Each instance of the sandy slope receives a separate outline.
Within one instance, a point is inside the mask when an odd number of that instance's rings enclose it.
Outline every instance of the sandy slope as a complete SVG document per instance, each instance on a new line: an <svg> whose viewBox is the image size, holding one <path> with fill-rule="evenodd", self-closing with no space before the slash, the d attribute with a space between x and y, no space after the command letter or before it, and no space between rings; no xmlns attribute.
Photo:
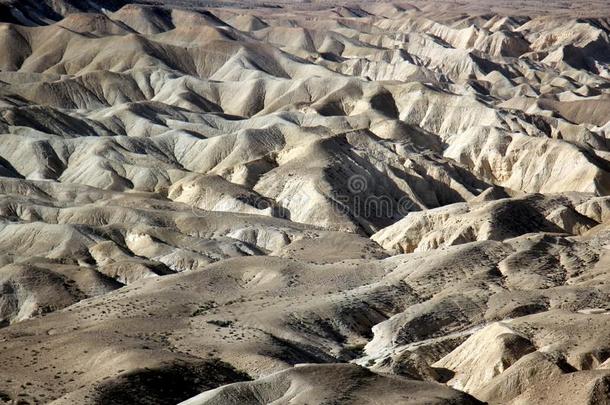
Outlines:
<svg viewBox="0 0 610 405"><path fill-rule="evenodd" d="M610 396L610 273L610 153L610 22L605 1L566 3L496 1L383 3L301 2L156 1L147 5L122 1L1 1L0 21L0 400L7 403L112 404L413 403L605 403Z"/></svg>

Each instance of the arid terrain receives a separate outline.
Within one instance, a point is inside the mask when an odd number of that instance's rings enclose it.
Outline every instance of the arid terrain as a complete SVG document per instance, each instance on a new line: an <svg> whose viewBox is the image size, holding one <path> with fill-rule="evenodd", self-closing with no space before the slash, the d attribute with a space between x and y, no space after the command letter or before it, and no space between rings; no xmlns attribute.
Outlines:
<svg viewBox="0 0 610 405"><path fill-rule="evenodd" d="M488 0L388 2L32 0L0 0L0 404L183 404L188 405L313 404L610 404L610 1Z"/></svg>

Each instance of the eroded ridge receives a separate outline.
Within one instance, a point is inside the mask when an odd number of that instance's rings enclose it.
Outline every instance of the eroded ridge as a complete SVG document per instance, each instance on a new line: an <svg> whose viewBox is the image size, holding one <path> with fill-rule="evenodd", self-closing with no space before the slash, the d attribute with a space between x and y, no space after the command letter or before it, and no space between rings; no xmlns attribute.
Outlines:
<svg viewBox="0 0 610 405"><path fill-rule="evenodd" d="M0 22L0 402L27 404L261 404L470 403L553 404L606 403L610 390L610 170L608 139L610 132L610 22L605 1L572 3L495 1L386 3L167 1L1 1Z"/></svg>

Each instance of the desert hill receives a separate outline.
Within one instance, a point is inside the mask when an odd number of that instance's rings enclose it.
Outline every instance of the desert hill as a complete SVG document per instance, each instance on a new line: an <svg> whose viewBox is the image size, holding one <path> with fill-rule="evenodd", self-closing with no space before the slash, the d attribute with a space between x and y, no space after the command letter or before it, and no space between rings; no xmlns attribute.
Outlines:
<svg viewBox="0 0 610 405"><path fill-rule="evenodd" d="M450 2L254 2L190 0L150 1L0 0L0 402L26 404L209 404L326 403L545 404L610 403L610 17L605 0L569 3L513 0Z"/></svg>

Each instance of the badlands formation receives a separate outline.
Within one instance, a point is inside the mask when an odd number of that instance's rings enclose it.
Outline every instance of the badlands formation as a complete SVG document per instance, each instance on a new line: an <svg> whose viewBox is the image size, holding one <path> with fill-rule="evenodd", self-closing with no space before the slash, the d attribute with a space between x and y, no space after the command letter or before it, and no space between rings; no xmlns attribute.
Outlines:
<svg viewBox="0 0 610 405"><path fill-rule="evenodd" d="M610 404L610 14L606 1L417 1L406 3L155 1L0 0L0 402L10 404L358 404Z"/></svg>

